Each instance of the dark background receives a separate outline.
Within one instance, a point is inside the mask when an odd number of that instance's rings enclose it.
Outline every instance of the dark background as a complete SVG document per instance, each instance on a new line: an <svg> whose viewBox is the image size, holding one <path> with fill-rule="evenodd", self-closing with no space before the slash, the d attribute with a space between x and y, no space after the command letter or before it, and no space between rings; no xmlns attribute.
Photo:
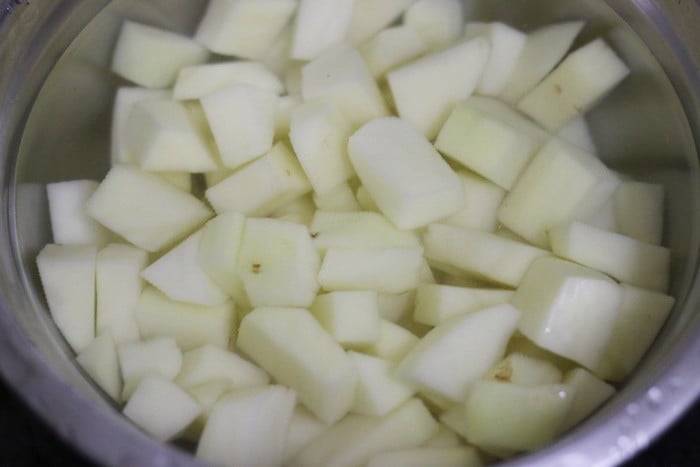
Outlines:
<svg viewBox="0 0 700 467"><path fill-rule="evenodd" d="M0 382L0 466L14 466L12 467L67 465L74 467L87 467L93 465L70 448L64 445L34 414L30 412L16 396ZM700 466L700 402L667 433L637 458L625 465L625 467L671 467Z"/></svg>

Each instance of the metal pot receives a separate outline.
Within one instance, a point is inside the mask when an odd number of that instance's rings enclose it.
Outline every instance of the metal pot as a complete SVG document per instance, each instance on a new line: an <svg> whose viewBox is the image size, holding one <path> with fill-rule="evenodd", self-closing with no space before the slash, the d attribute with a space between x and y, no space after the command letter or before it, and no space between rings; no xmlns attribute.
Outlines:
<svg viewBox="0 0 700 467"><path fill-rule="evenodd" d="M77 178L101 178L108 168L109 122L113 93L119 82L109 71L109 55L121 20L127 17L187 33L193 30L205 0L0 0L0 178L2 185L0 219L0 374L28 404L66 441L96 461L108 465L196 465L191 456L183 450L151 440L121 416L118 411L82 373L45 309L34 265L35 254L50 238L44 183ZM486 20L501 19L525 30L553 21L578 18L590 20L582 41L600 34L610 41L633 69L633 75L589 116L603 160L610 166L641 179L664 183L667 189L666 244L673 249L673 293L679 302L651 351L614 399L569 435L540 452L511 461L507 465L605 466L619 464L647 445L685 411L700 393L700 281L697 274L700 238L700 177L697 146L700 141L700 4L697 0L660 1L648 0L472 0L466 3L475 17Z"/></svg>

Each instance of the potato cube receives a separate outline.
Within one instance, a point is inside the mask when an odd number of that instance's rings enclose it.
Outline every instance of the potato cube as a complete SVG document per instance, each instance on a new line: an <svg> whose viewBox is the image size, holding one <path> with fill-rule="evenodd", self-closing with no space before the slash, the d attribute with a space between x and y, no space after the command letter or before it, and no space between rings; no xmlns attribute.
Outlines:
<svg viewBox="0 0 700 467"><path fill-rule="evenodd" d="M371 344L377 341L379 337L380 316L378 310L378 298L376 292L354 291L338 291L317 296L310 308L311 312L328 333L339 343L344 346L359 346Z"/></svg>
<svg viewBox="0 0 700 467"><path fill-rule="evenodd" d="M101 225L89 216L85 207L85 203L99 186L97 182L90 180L74 180L47 184L46 188L48 200L52 234L54 243L62 245L84 245L91 244L99 246L106 244L110 237L109 232Z"/></svg>

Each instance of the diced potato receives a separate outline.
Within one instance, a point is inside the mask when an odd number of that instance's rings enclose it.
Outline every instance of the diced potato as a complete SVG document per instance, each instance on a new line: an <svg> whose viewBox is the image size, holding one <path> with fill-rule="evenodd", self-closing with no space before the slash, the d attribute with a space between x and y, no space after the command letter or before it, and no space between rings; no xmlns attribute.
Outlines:
<svg viewBox="0 0 700 467"><path fill-rule="evenodd" d="M354 212L361 211L361 208L355 197L352 189L348 182L344 182L321 195L314 193L312 197L315 205L319 210L333 212Z"/></svg>
<svg viewBox="0 0 700 467"><path fill-rule="evenodd" d="M410 61L424 54L427 50L426 44L421 36L412 28L406 25L402 25L386 29L380 32L361 46L360 50L374 78L381 78L389 71Z"/></svg>
<svg viewBox="0 0 700 467"><path fill-rule="evenodd" d="M226 349L208 344L183 353L182 367L175 380L178 385L187 389L201 385L214 380L227 381L228 387L236 389L247 387L263 386L269 384L269 376L260 368Z"/></svg>
<svg viewBox="0 0 700 467"><path fill-rule="evenodd" d="M566 417L562 427L562 431L568 430L579 423L599 407L615 393L615 389L582 368L578 368L568 372L564 378L564 383L574 389L574 396L572 406Z"/></svg>
<svg viewBox="0 0 700 467"><path fill-rule="evenodd" d="M359 346L372 344L379 339L380 316L378 310L378 298L376 292L358 291L338 291L325 294L318 295L309 309L314 316L328 333L339 343L344 346Z"/></svg>
<svg viewBox="0 0 700 467"><path fill-rule="evenodd" d="M304 171L316 194L321 195L325 194L347 181L354 173L353 169L347 154L347 141L352 132L350 124L334 105L323 101L304 104L297 107L292 111L289 136L294 151Z"/></svg>
<svg viewBox="0 0 700 467"><path fill-rule="evenodd" d="M371 290L382 293L402 293L414 288L419 284L423 250L419 246L410 248L359 248L347 249L329 248L323 260L318 276L318 280L322 288L327 291L344 290Z"/></svg>
<svg viewBox="0 0 700 467"><path fill-rule="evenodd" d="M350 411L364 415L383 416L410 399L414 395L415 390L395 375L395 364L387 360L351 351L347 353L354 364L359 376L354 405Z"/></svg>
<svg viewBox="0 0 700 467"><path fill-rule="evenodd" d="M552 363L562 372L566 372L574 368L576 364L569 360L548 350L542 348L517 331L512 337L508 344L506 351L507 355L516 353L538 360L546 361Z"/></svg>
<svg viewBox="0 0 700 467"><path fill-rule="evenodd" d="M521 313L507 303L465 315L456 317L438 325L423 338L408 354L400 364L398 371L401 376L419 388L457 402L464 400L472 384L484 375L502 357L509 339L515 330Z"/></svg>
<svg viewBox="0 0 700 467"><path fill-rule="evenodd" d="M283 29L269 48L259 59L267 68L278 76L282 76L286 70L290 68L296 61L291 58L290 53L294 35L295 21L290 21Z"/></svg>
<svg viewBox="0 0 700 467"><path fill-rule="evenodd" d="M473 230L467 230L439 224L431 224L423 237L426 258L447 264L467 273L476 278L511 287L517 287L521 282L528 268L538 258L549 256L549 252L526 244L503 238L494 234Z"/></svg>
<svg viewBox="0 0 700 467"><path fill-rule="evenodd" d="M357 382L357 373L352 363L338 343L336 343L306 310L290 308L257 308L243 318L239 331L237 345L277 381L295 390L301 403L305 405L313 414L326 423L333 423L341 419L349 411L353 404Z"/></svg>
<svg viewBox="0 0 700 467"><path fill-rule="evenodd" d="M209 306L221 305L228 300L228 295L209 276L201 266L199 259L202 230L199 230L143 270L140 276L156 287L172 300L198 305Z"/></svg>
<svg viewBox="0 0 700 467"><path fill-rule="evenodd" d="M313 441L299 453L293 464L311 467L348 467L366 464L374 455L384 452L420 446L437 432L438 425L423 404L418 399L412 399L381 418L360 416L348 417L332 427Z"/></svg>
<svg viewBox="0 0 700 467"><path fill-rule="evenodd" d="M632 372L653 342L663 325L675 302L673 297L660 293L642 289L625 284L621 284L623 296L619 315L613 327L612 336L606 349L596 373L607 380L621 382Z"/></svg>
<svg viewBox="0 0 700 467"><path fill-rule="evenodd" d="M178 100L199 99L227 88L239 84L245 84L257 87L261 89L279 94L284 93L284 86L278 77L259 62L245 61L215 63L182 68L179 72L173 91L173 98Z"/></svg>
<svg viewBox="0 0 700 467"><path fill-rule="evenodd" d="M287 95L279 98L278 101L278 108L275 117L275 138L277 141L282 140L288 137L290 129L292 115L294 111L298 106L302 105L303 101L301 96Z"/></svg>
<svg viewBox="0 0 700 467"><path fill-rule="evenodd" d="M615 177L597 157L567 143L553 140L541 149L507 195L498 213L498 218L503 225L537 246L546 247L550 244L546 232L562 223L577 218L579 206Z"/></svg>
<svg viewBox="0 0 700 467"><path fill-rule="evenodd" d="M275 116L278 104L278 98L277 93L247 84L237 84L201 98L201 104L210 126L224 166L234 169L265 154L272 148L275 131Z"/></svg>
<svg viewBox="0 0 700 467"><path fill-rule="evenodd" d="M603 39L597 39L568 55L555 69L518 103L518 108L550 130L555 131L588 110L622 81L630 73L629 69L606 43Z"/></svg>
<svg viewBox="0 0 700 467"><path fill-rule="evenodd" d="M560 433L562 424L573 404L574 389L565 385L521 386L516 384L488 381L480 381L474 384L466 400L466 427L469 441L476 445L518 451L532 451L545 445Z"/></svg>
<svg viewBox="0 0 700 467"><path fill-rule="evenodd" d="M381 30L394 22L415 0L356 0L353 8L353 12L346 36L350 43L358 44L376 36Z"/></svg>
<svg viewBox="0 0 700 467"><path fill-rule="evenodd" d="M525 45L514 69L511 74L505 87L501 90L500 97L510 103L515 103L534 88L564 57L573 42L585 25L584 21L571 21L547 25L528 34Z"/></svg>
<svg viewBox="0 0 700 467"><path fill-rule="evenodd" d="M589 127L584 116L581 116L572 120L560 130L557 136L561 139L566 141L593 154L597 154L598 151Z"/></svg>
<svg viewBox="0 0 700 467"><path fill-rule="evenodd" d="M488 101L482 98L472 98L457 104L439 134L435 144L437 149L458 162L501 187L507 190L511 189L538 149L544 144L546 135L538 129L533 129L532 124L506 106L495 101ZM503 113L510 113L507 119L502 118ZM496 105L501 108L495 110Z"/></svg>
<svg viewBox="0 0 700 467"><path fill-rule="evenodd" d="M519 353L512 353L492 368L483 379L510 383L527 386L536 386L550 384L556 384L562 382L562 372L553 364L545 360L538 360Z"/></svg>
<svg viewBox="0 0 700 467"><path fill-rule="evenodd" d="M209 54L205 48L190 38L150 26L130 21L125 21L121 29L114 52L112 60L112 70L119 75L141 86L149 88L165 88L171 86L175 81L178 72L181 67L203 63L209 58Z"/></svg>
<svg viewBox="0 0 700 467"><path fill-rule="evenodd" d="M488 39L491 46L489 58L477 87L476 92L483 95L497 96L505 88L514 72L527 40L527 35L504 23L496 22L485 24L479 24L476 34L471 35L468 26L465 34L469 37L483 37Z"/></svg>
<svg viewBox="0 0 700 467"><path fill-rule="evenodd" d="M320 258L312 242L308 229L303 225L271 219L248 219L245 226L237 262L237 275L243 282L249 301L253 307L270 306L309 307L313 301L319 289L318 275L320 264Z"/></svg>
<svg viewBox="0 0 700 467"><path fill-rule="evenodd" d="M489 55L489 44L485 38L478 38L453 47L444 51L421 58L389 73L387 77L389 85L399 116L416 126L428 139L434 139L451 112L455 103L470 96L478 83Z"/></svg>
<svg viewBox="0 0 700 467"><path fill-rule="evenodd" d="M48 244L40 251L36 259L40 278L51 316L63 336L74 351L79 352L86 348L95 336L95 275L97 250L95 246L63 245Z"/></svg>
<svg viewBox="0 0 700 467"><path fill-rule="evenodd" d="M288 428L296 402L295 392L282 386L269 386L237 390L221 399L212 409L197 448L197 457L217 465L235 467L239 466L264 467L282 464Z"/></svg>
<svg viewBox="0 0 700 467"><path fill-rule="evenodd" d="M504 189L476 175L466 171L460 171L458 174L463 184L465 197L465 204L462 209L440 221L442 223L465 229L472 229L490 232L496 232L498 226L497 211L506 194Z"/></svg>
<svg viewBox="0 0 700 467"><path fill-rule="evenodd" d="M439 219L455 213L464 206L464 193L461 181L457 175L441 157L428 141L409 123L392 117L374 120L355 133L349 140L348 147L351 161L362 183L385 215L400 229L408 230L424 226Z"/></svg>
<svg viewBox="0 0 700 467"><path fill-rule="evenodd" d="M417 287L414 319L420 323L435 326L455 316L461 315L508 302L513 295L513 291L508 290L468 288L434 284L422 284Z"/></svg>
<svg viewBox="0 0 700 467"><path fill-rule="evenodd" d="M123 343L116 346L119 359L119 364L124 384L122 398L128 400L139 383L146 377L152 375L157 375L172 381L180 371L182 363L182 354L173 338L156 338L148 340Z"/></svg>
<svg viewBox="0 0 700 467"><path fill-rule="evenodd" d="M462 3L458 0L417 0L405 12L403 18L404 24L413 29L421 36L430 49L435 50L442 49L457 41L463 30L463 13Z"/></svg>
<svg viewBox="0 0 700 467"><path fill-rule="evenodd" d="M606 273L618 280L629 284L662 292L667 291L670 278L670 249L642 242L620 234L609 232L578 222L573 222L556 228L550 231L550 239L554 253L562 257Z"/></svg>
<svg viewBox="0 0 700 467"><path fill-rule="evenodd" d="M96 275L95 279L96 295L96 334L108 331L116 343L138 340L140 336L140 332L134 313L134 308L142 292L143 284L140 274L147 263L147 253L143 250L128 245L116 244L111 244L98 252L96 259Z"/></svg>
<svg viewBox="0 0 700 467"><path fill-rule="evenodd" d="M367 467L424 467L430 465L445 467L481 467L483 464L475 448L466 446L462 447L434 448L420 448L394 451L382 453L373 457L367 465Z"/></svg>
<svg viewBox="0 0 700 467"><path fill-rule="evenodd" d="M161 441L168 441L175 438L186 429L189 424L197 418L201 411L196 401L171 381L158 375L152 375L145 378L140 382L123 410L123 414L154 438Z"/></svg>
<svg viewBox="0 0 700 467"><path fill-rule="evenodd" d="M366 211L379 212L379 208L376 204L367 190L364 186L360 185L357 189L355 195L357 202L361 206L362 210Z"/></svg>
<svg viewBox="0 0 700 467"><path fill-rule="evenodd" d="M99 335L78 354L76 358L77 362L102 390L118 403L121 399L122 383L116 346L113 338L110 332L107 331Z"/></svg>
<svg viewBox="0 0 700 467"><path fill-rule="evenodd" d="M192 422L182 434L180 438L194 443L198 443L212 409L217 402L224 396L229 389L229 383L225 380L212 380L205 383L189 388L184 388L188 395L196 401L201 411L200 415Z"/></svg>
<svg viewBox="0 0 700 467"><path fill-rule="evenodd" d="M345 37L352 19L355 0L300 0L295 24L294 37L290 54L292 58L299 60L312 60L333 46L341 43Z"/></svg>
<svg viewBox="0 0 700 467"><path fill-rule="evenodd" d="M109 241L110 234L107 230L88 215L85 208L85 203L99 186L97 182L89 180L76 180L47 184L46 188L48 200L52 234L54 243L62 245L93 245L102 246Z"/></svg>
<svg viewBox="0 0 700 467"><path fill-rule="evenodd" d="M298 404L295 408L290 421L285 446L283 460L284 465L289 464L296 456L299 452L317 437L327 430L329 426L319 420L315 417L306 409Z"/></svg>
<svg viewBox="0 0 700 467"><path fill-rule="evenodd" d="M149 174L128 166L121 165L113 167L86 204L88 214L99 222L137 246L151 252L158 251L190 233L206 221L211 215L210 210L200 201L193 196L178 189L156 175Z"/></svg>
<svg viewBox="0 0 700 467"><path fill-rule="evenodd" d="M408 317L413 313L416 294L414 290L412 290L399 294L378 294L378 309L381 320L382 319L396 323L401 321Z"/></svg>
<svg viewBox="0 0 700 467"><path fill-rule="evenodd" d="M663 236L664 186L657 184L629 181L623 181L614 196L614 208L616 224L619 233L649 244L660 245Z"/></svg>
<svg viewBox="0 0 700 467"><path fill-rule="evenodd" d="M527 272L520 286L510 301L523 314L518 328L524 335L541 347L575 361L588 368L595 370L599 363L612 335L613 326L618 316L622 300L622 292L620 286L602 273L556 258L540 258L534 262Z"/></svg>
<svg viewBox="0 0 700 467"><path fill-rule="evenodd" d="M444 424L440 424L439 431L422 446L425 448L448 448L459 447L463 444L456 432L455 432Z"/></svg>
<svg viewBox="0 0 700 467"><path fill-rule="evenodd" d="M414 346L418 344L419 338L401 326L390 321L382 320L380 323L380 328L379 339L373 344L362 349L364 353L394 362L398 362L402 360Z"/></svg>
<svg viewBox="0 0 700 467"><path fill-rule="evenodd" d="M223 180L207 189L206 196L208 200L219 214L230 211L237 212L251 216L263 216L268 215L293 200L311 191L311 187L294 155L285 143L277 143L269 153L238 170Z"/></svg>
<svg viewBox="0 0 700 467"><path fill-rule="evenodd" d="M197 30L195 38L214 52L223 55L228 55L246 58L260 58L274 42L285 26L289 21L297 6L297 2L293 0L267 0L262 2L254 0L211 0Z"/></svg>
<svg viewBox="0 0 700 467"><path fill-rule="evenodd" d="M282 207L274 211L271 215L272 218L285 221L298 223L309 227L316 212L316 207L311 196L307 196L299 197L282 206Z"/></svg>
<svg viewBox="0 0 700 467"><path fill-rule="evenodd" d="M211 344L224 348L228 346L231 335L233 331L236 317L234 304L230 300L215 306L207 306L191 304L172 300L153 287L146 287L134 307L134 312L142 337L146 338L155 337L172 337L183 350L189 350L205 344Z"/></svg>
<svg viewBox="0 0 700 467"><path fill-rule="evenodd" d="M358 128L369 121L384 116L388 114L388 110L378 86L364 60L357 50L347 45L343 45L332 48L302 68L302 91L304 100L309 101L317 99L324 99L336 105L350 123L353 129ZM333 3L326 0L319 0L325 4Z"/></svg>

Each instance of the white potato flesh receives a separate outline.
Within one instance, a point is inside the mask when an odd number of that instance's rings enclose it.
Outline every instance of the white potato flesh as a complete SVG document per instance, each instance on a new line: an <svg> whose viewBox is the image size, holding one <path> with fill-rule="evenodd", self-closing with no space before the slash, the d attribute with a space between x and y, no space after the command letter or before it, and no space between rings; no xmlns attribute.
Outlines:
<svg viewBox="0 0 700 467"><path fill-rule="evenodd" d="M295 21L290 21L283 29L268 49L258 60L279 77L283 76L284 72L297 62L291 58L290 54L291 46L293 41L295 25Z"/></svg>
<svg viewBox="0 0 700 467"><path fill-rule="evenodd" d="M296 20L293 40L290 55L295 60L311 60L317 57L330 48L343 42L352 19L355 0L300 0Z"/></svg>
<svg viewBox="0 0 700 467"><path fill-rule="evenodd" d="M415 30L408 26L402 25L385 29L362 45L359 49L365 60L373 76L378 79L382 77L391 70L423 55L428 49L423 39Z"/></svg>
<svg viewBox="0 0 700 467"><path fill-rule="evenodd" d="M297 107L292 111L290 125L289 138L295 153L304 171L316 194L321 195L326 194L349 179L354 173L347 154L347 141L352 132L351 125L334 105L328 102L320 101L307 103Z"/></svg>
<svg viewBox="0 0 700 467"><path fill-rule="evenodd" d="M649 244L660 245L663 236L664 200L665 190L663 185L658 184L630 181L623 181L614 195L614 206L616 225L619 233Z"/></svg>
<svg viewBox="0 0 700 467"><path fill-rule="evenodd" d="M418 237L413 233L396 229L386 218L379 214L370 212L332 212L319 210L315 213L310 226L311 233L315 247L322 253L331 248L384 248L419 247Z"/></svg>
<svg viewBox="0 0 700 467"><path fill-rule="evenodd" d="M99 222L137 246L151 252L158 251L190 233L205 222L212 215L206 205L193 196L178 189L156 175L150 174L128 166L120 165L112 168L86 205L88 214Z"/></svg>
<svg viewBox="0 0 700 467"><path fill-rule="evenodd" d="M85 203L98 187L100 183L90 180L74 180L47 184L46 189L47 193L52 234L54 243L62 245L93 245L102 246L109 241L110 234L105 228L89 216L85 207Z"/></svg>
<svg viewBox="0 0 700 467"><path fill-rule="evenodd" d="M220 347L207 344L183 353L182 367L174 381L183 388L191 388L215 380L227 381L229 388L239 388L268 385L269 377L263 370L232 352Z"/></svg>
<svg viewBox="0 0 700 467"><path fill-rule="evenodd" d="M249 302L242 281L236 272L236 265L246 220L244 215L234 212L228 212L219 215L207 222L201 230L201 237L199 242L197 259L199 266L212 280L241 306L248 306Z"/></svg>
<svg viewBox="0 0 700 467"><path fill-rule="evenodd" d="M508 83L516 68L525 46L527 39L527 35L508 25L498 22L494 22L483 27L483 32L479 35L488 39L491 46L489 58L477 87L476 92L483 95L497 96L501 93Z"/></svg>
<svg viewBox="0 0 700 467"><path fill-rule="evenodd" d="M403 16L403 23L413 29L421 36L430 49L435 50L443 49L457 41L462 34L463 26L463 4L458 0L417 0L405 12Z"/></svg>
<svg viewBox="0 0 700 467"><path fill-rule="evenodd" d="M540 249L524 243L506 239L494 234L473 230L467 230L439 224L431 224L423 237L426 258L447 264L467 273L472 277L509 287L517 287L521 282L525 273L532 263L538 258L551 255L548 251Z"/></svg>
<svg viewBox="0 0 700 467"><path fill-rule="evenodd" d="M207 189L205 196L219 214L230 211L237 212L251 216L263 216L268 215L298 197L310 192L312 188L303 172L302 168L289 148L285 143L277 143L269 153L238 170L223 180Z"/></svg>
<svg viewBox="0 0 700 467"><path fill-rule="evenodd" d="M290 421L284 450L283 463L285 465L289 464L303 448L307 446L311 441L327 430L329 426L319 420L301 405L296 405Z"/></svg>
<svg viewBox="0 0 700 467"><path fill-rule="evenodd" d="M570 54L542 81L518 103L518 108L551 131L556 131L578 116L587 111L622 81L631 71L606 43L603 39L597 39Z"/></svg>
<svg viewBox="0 0 700 467"><path fill-rule="evenodd" d="M143 281L140 276L141 271L145 268L148 260L146 251L132 246L119 244L111 244L98 252L96 259L96 329L97 335L108 330L116 343L138 340L140 336L140 332L134 313L134 308L143 289Z"/></svg>
<svg viewBox="0 0 700 467"><path fill-rule="evenodd" d="M116 346L119 359L119 364L124 384L122 398L128 400L140 381L150 375L158 375L172 381L180 371L182 363L182 353L173 338L166 337L132 342L123 343Z"/></svg>
<svg viewBox="0 0 700 467"><path fill-rule="evenodd" d="M123 411L124 415L154 438L161 441L168 441L175 438L187 428L200 414L201 410L195 400L170 380L156 375L152 375L141 380L125 407Z"/></svg>
<svg viewBox="0 0 700 467"><path fill-rule="evenodd" d="M541 447L553 440L560 432L562 424L573 403L574 389L566 385L521 386L516 384L488 381L480 381L474 384L466 400L466 427L469 442L481 446L520 451L531 451Z"/></svg>
<svg viewBox="0 0 700 467"><path fill-rule="evenodd" d="M464 403L454 404L450 402L440 415L439 420L442 424L452 430L466 441L468 437L466 426ZM461 440L459 444L462 444Z"/></svg>
<svg viewBox="0 0 700 467"><path fill-rule="evenodd" d="M278 77L261 63L250 61L229 62L208 64L182 68L179 72L173 91L173 98L179 100L199 99L227 88L239 84L246 84L279 94L284 93L284 86Z"/></svg>
<svg viewBox="0 0 700 467"><path fill-rule="evenodd" d="M110 332L106 331L98 336L77 355L76 360L80 366L106 394L119 404L121 397L122 383L116 346L113 338Z"/></svg>
<svg viewBox="0 0 700 467"><path fill-rule="evenodd" d="M577 368L566 373L563 383L574 389L574 397L571 409L569 410L562 427L562 431L568 430L578 424L599 407L607 400L615 394L615 389L611 386L582 368Z"/></svg>
<svg viewBox="0 0 700 467"><path fill-rule="evenodd" d="M481 230L487 232L496 232L498 226L497 211L507 192L497 185L468 171L460 171L458 174L463 184L465 199L465 206L455 213L441 220L441 223L467 229Z"/></svg>
<svg viewBox="0 0 700 467"><path fill-rule="evenodd" d="M665 322L675 302L673 297L660 293L622 284L623 297L619 315L613 327L612 335L596 373L608 381L622 382L632 372L651 345Z"/></svg>
<svg viewBox="0 0 700 467"><path fill-rule="evenodd" d="M513 291L509 290L471 288L432 284L420 284L417 289L416 294L414 319L420 323L433 326L437 325L455 316L461 315L508 302L513 295Z"/></svg>
<svg viewBox="0 0 700 467"><path fill-rule="evenodd" d="M210 344L225 348L228 346L235 322L236 317L234 304L230 300L215 306L207 306L191 304L172 300L153 287L146 287L139 298L134 308L134 312L143 338L158 337L173 337L182 350L189 350L205 344Z"/></svg>
<svg viewBox="0 0 700 467"><path fill-rule="evenodd" d="M112 70L119 75L141 86L148 88L165 88L171 86L175 81L178 72L182 67L204 63L209 57L209 53L202 45L187 37L150 26L130 21L125 21L120 31L112 58Z"/></svg>
<svg viewBox="0 0 700 467"><path fill-rule="evenodd" d="M322 288L327 291L346 290L369 290L381 293L402 293L414 288L419 284L423 250L420 246L410 248L357 248L349 249L329 248L323 260L318 276L318 281Z"/></svg>
<svg viewBox="0 0 700 467"><path fill-rule="evenodd" d="M380 328L379 339L373 344L362 349L367 354L394 362L399 362L407 355L410 350L418 344L419 338L403 327L387 320L380 321Z"/></svg>
<svg viewBox="0 0 700 467"><path fill-rule="evenodd" d="M378 298L376 292L366 291L337 291L317 296L309 309L314 316L327 332L339 343L344 346L359 346L372 344L379 339L380 318L378 308Z"/></svg>
<svg viewBox="0 0 700 467"><path fill-rule="evenodd" d="M354 404L351 411L362 415L383 416L410 399L415 394L415 390L395 375L395 363L379 358L351 351L347 353L358 371L358 384Z"/></svg>
<svg viewBox="0 0 700 467"><path fill-rule="evenodd" d="M461 447L463 444L458 435L458 434L444 424L440 424L439 431L422 446L424 448L446 448Z"/></svg>
<svg viewBox="0 0 700 467"><path fill-rule="evenodd" d="M315 192L312 196L313 202L318 209L323 211L340 212L357 212L362 210L355 197L353 191L348 182L344 182L325 192L320 195Z"/></svg>
<svg viewBox="0 0 700 467"><path fill-rule="evenodd" d="M573 222L556 228L550 231L550 239L553 251L559 256L603 272L622 282L666 293L670 280L670 249L642 242L620 234L609 232L578 222Z"/></svg>
<svg viewBox="0 0 700 467"><path fill-rule="evenodd" d="M506 303L454 318L436 326L414 347L402 361L398 369L399 375L420 389L456 402L464 400L472 384L486 374L490 367L503 357L507 343L517 326L521 313Z"/></svg>
<svg viewBox="0 0 700 467"><path fill-rule="evenodd" d="M296 394L290 389L280 386L268 386L268 387L244 389L235 391L222 399L213 407L197 448L197 457L217 465L235 467L239 466L264 467L282 464L284 450L288 428L296 402Z"/></svg>
<svg viewBox="0 0 700 467"><path fill-rule="evenodd" d="M303 98L307 101L323 99L336 105L351 124L353 128L358 128L370 120L384 116L389 114L386 104L377 84L363 58L355 48L347 45L341 45L331 49L306 65L301 70L302 77L301 82ZM325 3L332 3L321 0Z"/></svg>
<svg viewBox="0 0 700 467"><path fill-rule="evenodd" d="M562 372L553 364L545 360L535 359L519 353L511 353L506 358L495 365L487 374L483 379L516 384L526 386L537 386L551 384L556 384L562 382Z"/></svg>
<svg viewBox="0 0 700 467"><path fill-rule="evenodd" d="M509 342L507 347L506 354L520 354L538 360L549 362L555 365L560 371L564 372L568 371L577 366L575 363L567 359L537 345L519 332L516 332Z"/></svg>
<svg viewBox="0 0 700 467"><path fill-rule="evenodd" d="M364 186L360 185L355 192L355 196L358 203L363 211L379 212L379 208L376 204L367 190Z"/></svg>
<svg viewBox="0 0 700 467"><path fill-rule="evenodd" d="M277 93L247 84L237 84L203 97L200 101L208 122L210 126L224 166L234 169L267 153L272 148L275 131L275 116L278 104L278 98Z"/></svg>
<svg viewBox="0 0 700 467"><path fill-rule="evenodd" d="M424 467L430 465L445 467L481 467L483 463L478 453L474 447L462 447L432 448L420 448L394 451L382 453L375 456L368 462L367 467Z"/></svg>
<svg viewBox="0 0 700 467"><path fill-rule="evenodd" d="M622 292L620 286L611 279L600 272L556 258L540 258L533 263L510 302L523 314L519 326L519 331L539 346L574 361L590 369L596 369L610 340L614 324L618 316L622 300Z"/></svg>
<svg viewBox="0 0 700 467"><path fill-rule="evenodd" d="M588 124L584 116L581 116L572 120L559 131L557 136L561 139L566 141L587 151L592 154L597 154L598 150Z"/></svg>
<svg viewBox="0 0 700 467"><path fill-rule="evenodd" d="M195 39L206 46L210 50L219 54L247 58L260 58L274 42L289 21L297 6L297 2L293 0L267 0L263 1L249 0L211 0L195 34Z"/></svg>
<svg viewBox="0 0 700 467"><path fill-rule="evenodd" d="M295 199L286 204L272 213L271 217L275 219L298 223L309 227L316 211L316 207L311 196L304 196Z"/></svg>
<svg viewBox="0 0 700 467"><path fill-rule="evenodd" d="M332 427L313 441L300 453L292 464L311 467L348 467L365 464L378 453L420 446L437 432L439 426L419 399L412 399L383 417L367 417L361 416L349 417Z"/></svg>
<svg viewBox="0 0 700 467"><path fill-rule="evenodd" d="M442 128L435 143L436 148L444 154L499 186L507 190L513 186L539 148L545 143L544 135L528 127L532 125L514 111L503 105L501 112L510 112L511 116L507 121L488 107L479 104L485 102L480 98L473 98L457 104ZM492 101L487 106L500 105Z"/></svg>
<svg viewBox="0 0 700 467"><path fill-rule="evenodd" d="M183 388L197 403L201 411L200 415L190 424L180 437L184 440L189 441L194 443L198 443L207 421L212 408L221 397L225 395L229 388L229 383L225 380L213 380L191 388Z"/></svg>
<svg viewBox="0 0 700 467"><path fill-rule="evenodd" d="M159 100L170 98L170 92L166 90L135 87L119 87L116 92L112 115L112 123L110 135L111 141L111 159L112 165L132 162L132 156L129 152L124 142L125 138L125 127L126 121L134 105L139 102L152 99Z"/></svg>
<svg viewBox="0 0 700 467"><path fill-rule="evenodd" d="M415 300L415 289L401 294L378 294L378 309L380 318L392 322L397 323L407 318L413 313Z"/></svg>
<svg viewBox="0 0 700 467"><path fill-rule="evenodd" d="M89 345L95 336L95 276L97 249L95 246L63 245L48 244L40 251L36 259L41 282L48 305L49 311L56 325L70 346L75 352L79 352Z"/></svg>
<svg viewBox="0 0 700 467"><path fill-rule="evenodd" d="M284 71L282 76L287 90L287 95L301 99L303 96L303 89L302 78L303 80L302 70L307 62L298 62L291 65ZM305 100L309 101L311 100L307 99Z"/></svg>
<svg viewBox="0 0 700 467"><path fill-rule="evenodd" d="M202 237L202 230L199 230L169 251L142 271L141 277L156 287L172 300L198 305L209 306L221 305L229 299L227 293L213 281L200 265L199 258L200 244Z"/></svg>
<svg viewBox="0 0 700 467"><path fill-rule="evenodd" d="M362 183L385 215L399 229L406 230L422 227L439 219L453 214L464 206L464 192L461 180L428 141L409 123L393 117L375 120L358 130L350 139L348 145L350 159Z"/></svg>
<svg viewBox="0 0 700 467"><path fill-rule="evenodd" d="M307 310L291 308L257 308L243 318L239 329L237 345L277 381L295 390L301 403L305 405L316 417L327 423L335 423L348 413L353 404L357 382L357 373L352 363L341 347L320 325Z"/></svg>
<svg viewBox="0 0 700 467"><path fill-rule="evenodd" d="M500 93L500 97L506 102L515 103L534 88L546 75L550 73L566 54L573 42L586 24L582 21L571 21L547 25L528 34L524 47L510 76L507 83Z"/></svg>
<svg viewBox="0 0 700 467"><path fill-rule="evenodd" d="M242 238L236 267L238 275L243 282L249 301L253 307L268 306L309 307L313 301L319 289L319 284L317 280L320 264L319 254L314 247L307 227L299 224L272 219L251 218L247 220Z"/></svg>
<svg viewBox="0 0 700 467"><path fill-rule="evenodd" d="M354 5L352 17L349 25L346 37L349 42L355 44L361 43L379 34L381 30L393 23L415 0L356 0Z"/></svg>
<svg viewBox="0 0 700 467"><path fill-rule="evenodd" d="M451 112L455 103L470 96L476 87L488 59L490 47L488 41L483 38L478 38L437 53L423 57L389 73L387 79L399 116L414 125L429 139L434 139Z"/></svg>
<svg viewBox="0 0 700 467"><path fill-rule="evenodd" d="M278 141L285 138L289 135L292 114L295 108L302 105L303 101L301 97L297 96L286 95L280 97L278 100L278 106L275 118L275 140Z"/></svg>
<svg viewBox="0 0 700 467"><path fill-rule="evenodd" d="M151 99L137 102L133 107L125 122L124 135L124 143L135 163L145 170L158 172L169 171L193 173L212 171L218 167L213 149L191 119L185 106L178 101Z"/></svg>
<svg viewBox="0 0 700 467"><path fill-rule="evenodd" d="M550 244L546 231L578 216L581 203L598 192L601 187L609 184L614 175L597 157L579 148L555 139L546 144L534 158L508 194L498 212L498 218L503 225L535 245L545 248Z"/></svg>

